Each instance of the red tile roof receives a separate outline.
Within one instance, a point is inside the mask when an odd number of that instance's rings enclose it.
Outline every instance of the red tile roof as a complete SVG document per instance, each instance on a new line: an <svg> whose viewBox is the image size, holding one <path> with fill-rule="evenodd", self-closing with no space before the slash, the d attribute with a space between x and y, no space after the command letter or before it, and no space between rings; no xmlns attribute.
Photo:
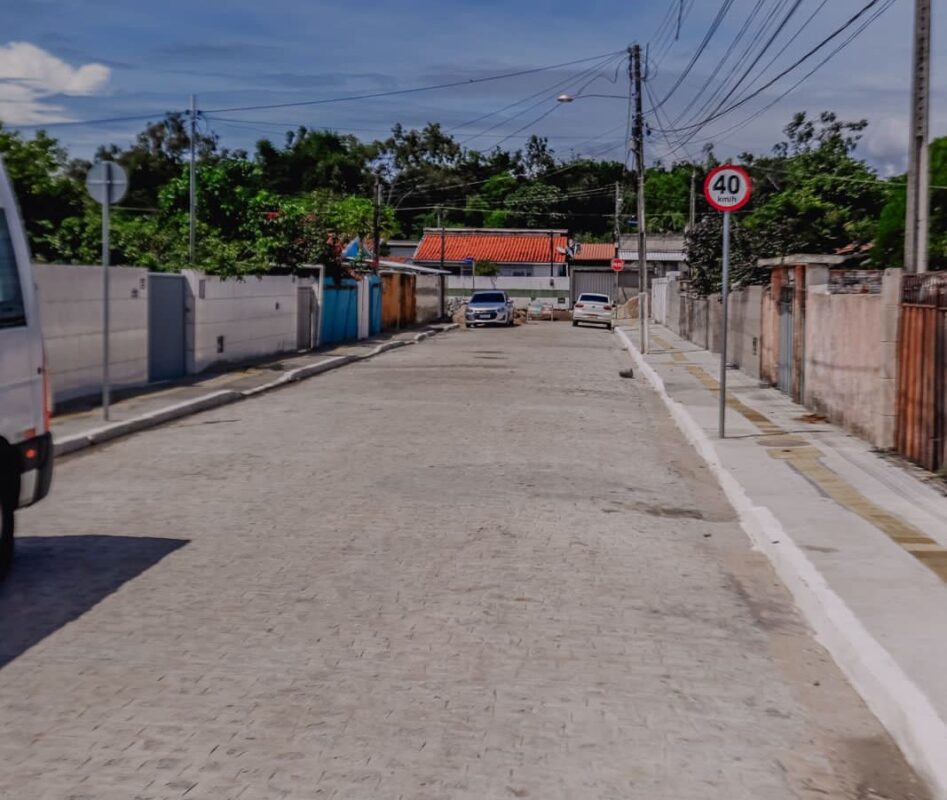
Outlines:
<svg viewBox="0 0 947 800"><path fill-rule="evenodd" d="M584 243L574 258L575 261L593 261L612 260L616 255L616 246L612 243Z"/></svg>
<svg viewBox="0 0 947 800"><path fill-rule="evenodd" d="M565 231L529 231L458 229L446 229L444 239L444 259L446 263L461 263L467 258L478 260L489 260L504 264L533 264L564 263L566 256L557 249L567 247L567 237ZM441 232L436 229L426 229L414 257L415 263L438 263L441 257ZM552 237L552 249L549 243Z"/></svg>

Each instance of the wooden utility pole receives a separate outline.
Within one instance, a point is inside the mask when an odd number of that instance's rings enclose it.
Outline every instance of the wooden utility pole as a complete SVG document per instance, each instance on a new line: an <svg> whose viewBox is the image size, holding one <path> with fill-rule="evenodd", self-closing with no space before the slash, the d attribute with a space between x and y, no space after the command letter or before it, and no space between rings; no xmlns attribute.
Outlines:
<svg viewBox="0 0 947 800"><path fill-rule="evenodd" d="M641 47L636 44L630 50L630 66L631 78L634 89L634 120L632 133L634 145L637 192L638 256L639 272L639 309L641 345L641 353L647 353L649 348L648 335L648 283L645 194L644 125L643 121L642 92Z"/></svg>
<svg viewBox="0 0 947 800"><path fill-rule="evenodd" d="M930 62L931 40L931 0L915 0L914 46L906 213L904 261L904 267L907 272L926 273L928 265L929 167L928 139L929 134Z"/></svg>

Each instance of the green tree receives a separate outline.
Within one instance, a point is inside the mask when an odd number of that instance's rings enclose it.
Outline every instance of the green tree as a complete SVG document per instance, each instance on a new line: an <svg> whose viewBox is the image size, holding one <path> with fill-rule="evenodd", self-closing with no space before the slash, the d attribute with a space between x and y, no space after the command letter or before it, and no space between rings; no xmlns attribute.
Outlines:
<svg viewBox="0 0 947 800"><path fill-rule="evenodd" d="M255 158L267 189L279 194L293 195L323 189L339 193L369 192L371 182L368 161L373 151L351 135L342 135L329 131L314 131L301 127L287 133L285 147L278 149L267 139L258 141Z"/></svg>
<svg viewBox="0 0 947 800"><path fill-rule="evenodd" d="M498 275L500 270L498 265L495 261L487 259L480 259L475 261L474 268L475 275L488 277L492 277Z"/></svg>
<svg viewBox="0 0 947 800"><path fill-rule="evenodd" d="M758 233L763 256L777 256L799 251L829 253L844 245L870 243L885 196L877 176L864 162L854 157L853 153L867 122L842 122L831 112L823 112L818 121L809 120L804 113L797 113L785 130L786 139L774 148L774 157L758 159L746 154L741 159L751 170L754 180L754 196L744 224Z"/></svg>
<svg viewBox="0 0 947 800"><path fill-rule="evenodd" d="M31 139L24 139L19 133L5 129L0 122L0 151L18 201L34 257L47 261L57 258L56 239L61 228L69 220L83 215L86 202L84 187L68 176L68 155L55 139L40 131Z"/></svg>
<svg viewBox="0 0 947 800"><path fill-rule="evenodd" d="M690 164L679 163L666 170L661 164L646 171L645 193L647 208L646 224L648 232L663 233L682 233L687 225L689 213L691 174L696 168ZM630 194L625 197L625 208L635 208L635 196Z"/></svg>
<svg viewBox="0 0 947 800"><path fill-rule="evenodd" d="M95 160L112 160L122 165L128 175L130 185L123 205L142 208L153 208L157 203L161 189L180 174L182 166L189 160L190 141L189 122L181 113L168 113L163 121L148 124L145 129L136 136L135 142L130 148L122 148L114 144L101 147L96 152ZM198 133L195 144L198 161L203 162L217 154L218 140L215 134Z"/></svg>
<svg viewBox="0 0 947 800"><path fill-rule="evenodd" d="M540 183L526 183L507 197L505 203L514 225L531 228L538 227L549 227L561 223L565 217L561 209L564 199L563 192L555 186L550 186Z"/></svg>
<svg viewBox="0 0 947 800"><path fill-rule="evenodd" d="M889 182L886 202L878 218L872 252L872 262L881 267L903 267L906 214L906 176L900 176ZM929 268L936 270L947 270L947 191L936 187L947 186L947 137L941 137L932 142L929 149L930 179L931 187L929 218Z"/></svg>
<svg viewBox="0 0 947 800"><path fill-rule="evenodd" d="M700 294L705 295L720 291L722 284L722 215L718 213L703 216L687 234L685 248L685 255L691 271L691 285ZM731 286L736 287L764 283L769 280L769 270L757 266L761 245L758 235L754 230L743 225L740 220L731 218Z"/></svg>

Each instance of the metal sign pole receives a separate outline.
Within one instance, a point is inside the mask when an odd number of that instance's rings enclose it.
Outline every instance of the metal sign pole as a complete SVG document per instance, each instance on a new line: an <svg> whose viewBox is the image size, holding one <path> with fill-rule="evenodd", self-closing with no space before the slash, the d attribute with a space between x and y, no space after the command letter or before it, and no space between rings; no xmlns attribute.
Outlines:
<svg viewBox="0 0 947 800"><path fill-rule="evenodd" d="M110 248L109 243L110 234L109 199L111 195L111 164L106 162L104 174L105 194L106 201L101 204L102 210L102 252L103 276L103 377L102 398L103 418L109 421L110 394L109 353L110 324L109 311L110 304L109 279Z"/></svg>
<svg viewBox="0 0 947 800"><path fill-rule="evenodd" d="M730 212L724 212L723 217L722 272L722 290L721 357L719 383L719 438L725 438L726 384L728 317L729 283L730 251Z"/></svg>
<svg viewBox="0 0 947 800"><path fill-rule="evenodd" d="M109 206L120 201L124 197L127 187L127 178L121 166L111 162L104 161L93 164L86 177L86 188L92 198L102 206L102 237L103 293L103 354L102 377L102 400L103 416L105 420L109 420L110 404L109 344L110 324L109 313L110 309L109 270L110 260L109 231Z"/></svg>

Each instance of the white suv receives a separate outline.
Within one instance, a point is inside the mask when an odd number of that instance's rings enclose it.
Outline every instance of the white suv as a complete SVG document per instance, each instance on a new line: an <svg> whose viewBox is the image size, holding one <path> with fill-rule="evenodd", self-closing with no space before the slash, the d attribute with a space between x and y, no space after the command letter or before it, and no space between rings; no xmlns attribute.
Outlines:
<svg viewBox="0 0 947 800"><path fill-rule="evenodd" d="M51 481L53 457L50 430L50 396L43 341L28 246L11 186L0 158L0 578L8 572L13 558L14 509L37 502L47 494Z"/></svg>

